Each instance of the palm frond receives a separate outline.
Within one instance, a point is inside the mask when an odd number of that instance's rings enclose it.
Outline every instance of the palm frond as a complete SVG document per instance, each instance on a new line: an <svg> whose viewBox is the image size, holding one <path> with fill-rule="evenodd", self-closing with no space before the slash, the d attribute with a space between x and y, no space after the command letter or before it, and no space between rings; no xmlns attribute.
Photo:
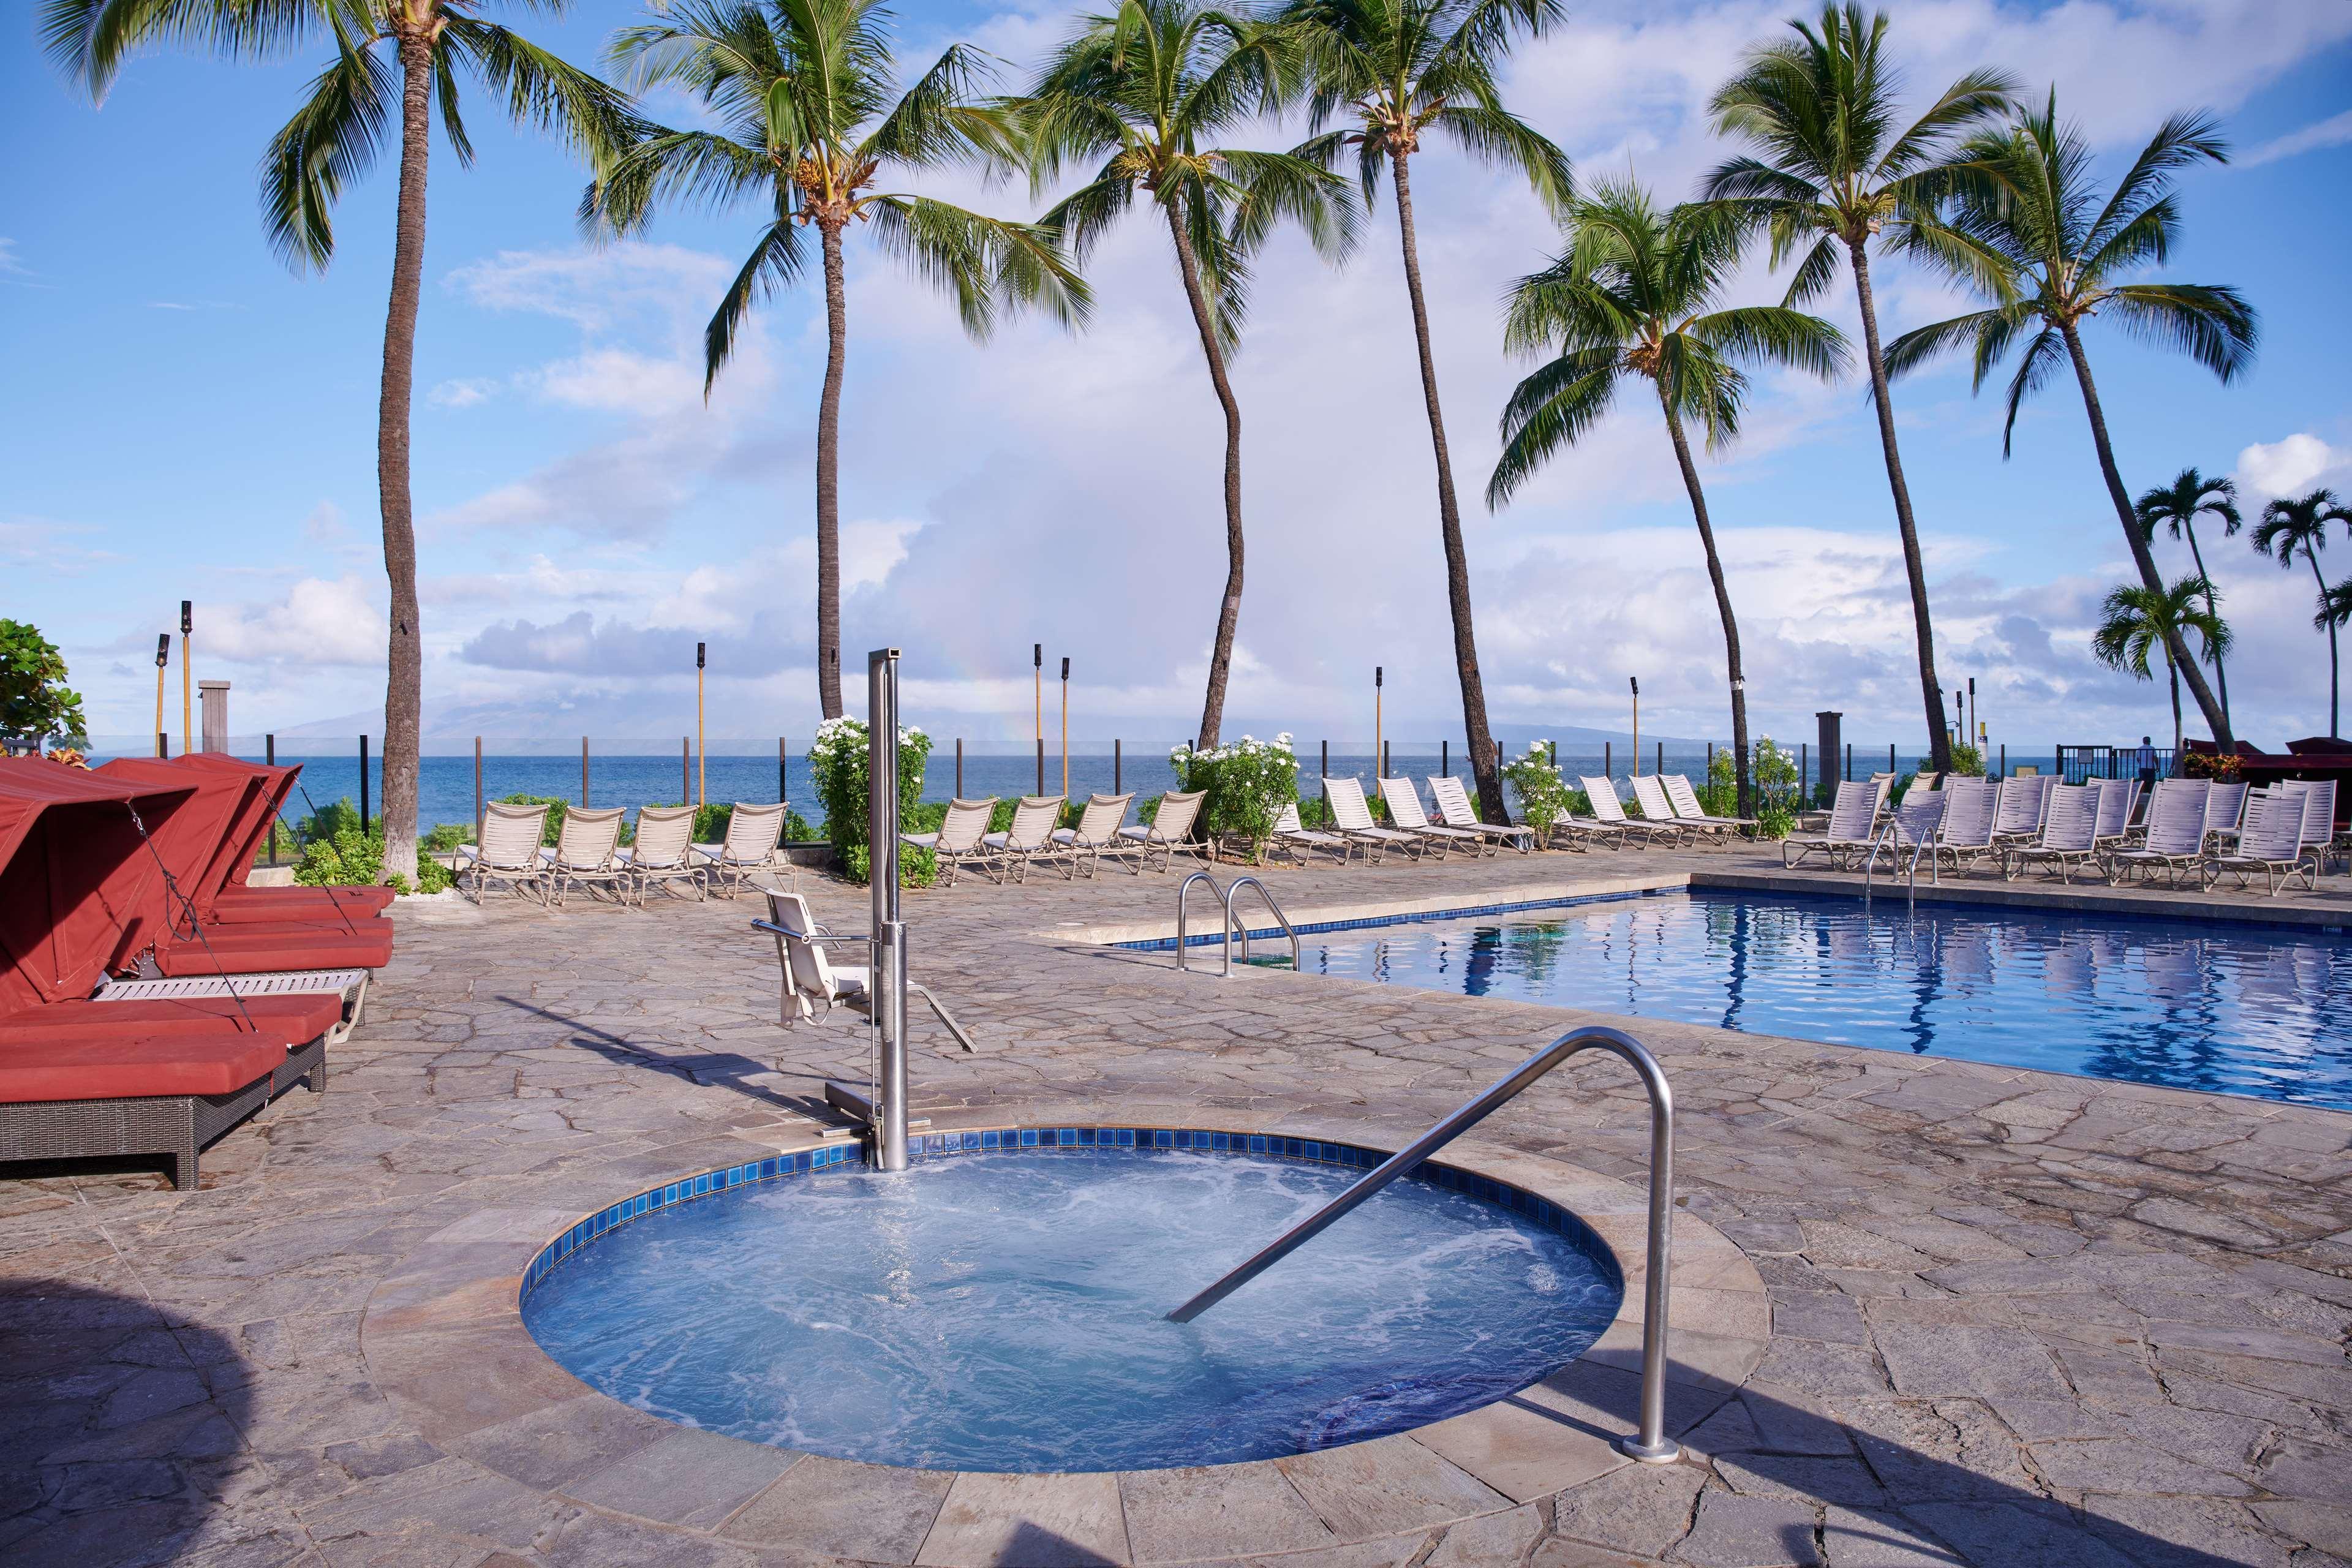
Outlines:
<svg viewBox="0 0 2352 1568"><path fill-rule="evenodd" d="M373 164L400 89L390 65L369 41L358 42L339 35L337 59L311 81L305 102L272 139L261 163L261 193L265 230L273 251L291 268L325 268L333 252L332 208L344 185L362 176Z"/></svg>
<svg viewBox="0 0 2352 1568"><path fill-rule="evenodd" d="M346 31L364 39L376 30L358 0L44 0L39 25L43 47L54 64L101 102L126 60L143 47L166 45L202 49L231 60L277 58L306 47L320 31Z"/></svg>
<svg viewBox="0 0 2352 1568"><path fill-rule="evenodd" d="M2235 289L2225 286L2152 283L2116 287L2100 306L2137 338L2185 353L2210 371L2225 384L2251 364L2259 343L2259 321L2255 311Z"/></svg>
<svg viewBox="0 0 2352 1568"><path fill-rule="evenodd" d="M782 219L763 229L750 256L730 284L705 331L706 369L705 396L708 400L718 375L732 355L742 323L754 304L796 279L803 265L800 227Z"/></svg>
<svg viewBox="0 0 2352 1568"><path fill-rule="evenodd" d="M953 296L965 330L976 339L985 340L1007 312L1035 305L1064 326L1082 325L1091 309L1091 292L1070 262L1056 247L1054 235L1041 226L992 218L948 203L919 196L888 195L874 198L867 207L877 245L919 277Z"/></svg>
<svg viewBox="0 0 2352 1568"><path fill-rule="evenodd" d="M1614 398L1623 367L1614 352L1596 349L1565 354L1538 368L1516 386L1501 418L1503 448L1486 489L1489 509L1498 509L1556 453L1572 445L1605 414Z"/></svg>
<svg viewBox="0 0 2352 1568"><path fill-rule="evenodd" d="M1574 199L1573 176L1568 154L1526 122L1505 110L1450 103L1437 112L1431 124L1465 152L1484 163L1511 170L1527 179L1538 198L1555 215L1564 214Z"/></svg>
<svg viewBox="0 0 2352 1568"><path fill-rule="evenodd" d="M2116 185L2098 216L2090 225L2081 246L2085 253L2096 254L2111 238L2137 220L2145 209L2170 191L2174 173L2200 161L2228 163L2227 142L2220 136L2218 120L2200 111L2171 115L2158 130Z"/></svg>
<svg viewBox="0 0 2352 1568"><path fill-rule="evenodd" d="M1228 225L1228 239L1240 255L1255 256L1277 225L1286 221L1298 224L1324 260L1341 264L1353 253L1360 226L1360 209L1347 182L1297 153L1273 153L1229 150L1222 155L1228 177L1238 192Z"/></svg>
<svg viewBox="0 0 2352 1568"><path fill-rule="evenodd" d="M470 66L487 87L504 95L507 112L516 123L552 132L581 159L599 168L623 156L643 126L626 94L502 26L467 16L452 15L445 25L440 46Z"/></svg>
<svg viewBox="0 0 2352 1568"><path fill-rule="evenodd" d="M2024 400L2043 386L2065 355L2063 338L2055 329L2044 327L2029 342L2005 395L2002 455L2006 461L2011 454L2014 426Z"/></svg>
<svg viewBox="0 0 2352 1568"><path fill-rule="evenodd" d="M950 46L859 144L858 152L866 158L890 161L910 168L932 167L980 158L1009 164L1015 146L1012 116L1000 108L973 103L974 89L989 79L989 57L968 44Z"/></svg>
<svg viewBox="0 0 2352 1568"><path fill-rule="evenodd" d="M714 132L647 129L631 146L603 168L583 195L578 217L584 233L626 233L643 227L661 201L682 201L715 212L756 193L778 205L779 221L797 208L795 188L754 150Z"/></svg>
<svg viewBox="0 0 2352 1568"><path fill-rule="evenodd" d="M1692 320L1684 330L1689 336L1733 362L1789 366L1828 380L1843 374L1850 363L1850 343L1834 325L1818 317L1776 305L1730 308Z"/></svg>

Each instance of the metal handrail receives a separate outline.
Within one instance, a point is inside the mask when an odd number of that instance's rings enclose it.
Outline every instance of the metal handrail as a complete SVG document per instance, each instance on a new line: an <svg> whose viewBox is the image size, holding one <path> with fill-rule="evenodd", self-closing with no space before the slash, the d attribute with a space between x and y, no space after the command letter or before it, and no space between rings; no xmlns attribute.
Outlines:
<svg viewBox="0 0 2352 1568"><path fill-rule="evenodd" d="M1940 887L1939 863L1933 855L1934 834L1940 829L1940 816L1937 824L1931 826L1927 835L1915 838L1905 876L1906 898L1916 902L1916 862L1924 850L1929 854L1931 884ZM1886 823L1874 835L1870 853L1865 862L1865 903L1871 901L1875 862L1879 850L1890 836L1897 833L1901 826L1900 805L1890 810ZM1895 847L1899 854L1899 839Z"/></svg>
<svg viewBox="0 0 2352 1568"><path fill-rule="evenodd" d="M1210 872L1204 869L1192 872L1180 886L1176 943L1176 968L1187 970L1188 932L1187 904L1190 889L1194 883L1205 881L1221 902L1223 916L1223 964L1219 978L1229 978L1234 971L1234 940L1238 920L1234 907L1234 897L1244 886L1255 888L1266 907L1290 940L1293 970L1297 970L1302 953L1298 934L1267 888L1255 876L1244 876L1221 889ZM1243 960L1247 963L1249 936L1245 928L1240 930Z"/></svg>
<svg viewBox="0 0 2352 1568"><path fill-rule="evenodd" d="M1249 934L1245 926L1241 926L1234 907L1234 898L1244 887L1255 888L1268 910L1289 939L1293 972L1298 971L1301 958L1301 948L1297 933L1270 892L1259 879L1251 875L1239 878L1226 887L1223 896L1226 912L1226 946L1223 973L1231 974L1233 936L1238 928L1243 963L1248 963Z"/></svg>
<svg viewBox="0 0 2352 1568"><path fill-rule="evenodd" d="M1168 1315L1170 1321L1187 1323L1255 1279L1391 1183L1401 1178L1563 1062L1589 1048L1605 1048L1628 1062L1641 1078L1651 1100L1651 1151L1640 1423L1639 1434L1617 1439L1616 1447L1630 1457L1649 1463L1673 1463L1681 1450L1664 1432L1671 1253L1673 1165L1673 1101L1671 1089L1657 1060L1636 1039L1614 1028L1589 1025L1563 1034L1475 1099L1453 1112L1339 1196Z"/></svg>

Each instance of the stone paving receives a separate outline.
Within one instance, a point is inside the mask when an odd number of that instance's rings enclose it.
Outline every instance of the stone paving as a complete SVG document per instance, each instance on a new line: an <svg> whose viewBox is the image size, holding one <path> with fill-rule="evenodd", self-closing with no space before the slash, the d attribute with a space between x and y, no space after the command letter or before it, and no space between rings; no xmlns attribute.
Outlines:
<svg viewBox="0 0 2352 1568"><path fill-rule="evenodd" d="M0 1191L0 1561L26 1564L517 1564L1168 1561L1234 1556L1306 1568L1474 1564L2134 1564L2352 1563L2352 1116L1640 1020L1675 1086L1693 1312L1679 1316L1669 1415L1686 1448L1676 1466L1522 1466L1502 1415L1466 1435L1438 1428L1279 1464L1114 1478L946 1477L797 1456L665 1425L585 1391L537 1352L514 1318L521 1261L584 1208L667 1177L813 1141L825 1077L863 1078L866 1037L854 1018L780 1029L772 947L747 929L751 901L653 907L404 904L400 947L321 1097L297 1090L206 1152L202 1190L183 1195L135 1165L8 1172ZM1171 925L1174 878L1106 877L909 895L916 968L982 1037L977 1057L917 1026L917 1103L943 1127L1045 1119L1240 1127L1398 1144L1568 1025L1599 1015L1271 972L1221 982L1087 941ZM1592 1059L1559 1071L1461 1144L1465 1164L1576 1190L1580 1211L1640 1187L1647 1140L1643 1101L1620 1064ZM1283 873L1269 879L1294 916L1435 900L1454 906L1768 869L1765 856L1571 855ZM1505 1404L1532 1438L1599 1455L1633 1415L1625 1357L1601 1354ZM862 930L864 892L808 876L820 916ZM2352 909L2337 878L2274 909Z"/></svg>

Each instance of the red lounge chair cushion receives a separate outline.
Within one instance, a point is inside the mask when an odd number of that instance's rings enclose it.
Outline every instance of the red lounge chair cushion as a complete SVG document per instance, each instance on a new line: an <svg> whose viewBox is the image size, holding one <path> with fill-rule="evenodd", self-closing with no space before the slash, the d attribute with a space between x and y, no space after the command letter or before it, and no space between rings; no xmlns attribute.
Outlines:
<svg viewBox="0 0 2352 1568"><path fill-rule="evenodd" d="M343 936L360 935L371 940L390 940L394 930L391 922L372 915L301 914L281 919L247 921L227 925L205 925L201 937L175 932L169 945L182 947L201 947L204 941L250 941L289 937L303 938L315 934Z"/></svg>
<svg viewBox="0 0 2352 1568"><path fill-rule="evenodd" d="M286 1046L267 1037L242 1036L156 1038L130 1034L101 1040L42 1042L37 1045L0 1047L0 1104L227 1094L269 1076L286 1062Z"/></svg>
<svg viewBox="0 0 2352 1568"><path fill-rule="evenodd" d="M131 1034L156 1037L247 1033L246 1018L281 1045L306 1044L341 1023L341 1001L336 994L312 994L244 997L242 1014L237 1001L227 997L179 998L57 1003L0 1017L0 1045L59 1037L119 1037Z"/></svg>
<svg viewBox="0 0 2352 1568"><path fill-rule="evenodd" d="M233 887L219 893L216 902L223 910L231 908L339 908L380 910L390 907L394 895L391 888L348 886L322 887L287 886L283 887Z"/></svg>
<svg viewBox="0 0 2352 1568"><path fill-rule="evenodd" d="M278 922L317 925L332 929L358 926L364 928L383 923L380 911L365 905L332 903L252 903L222 901L215 907L213 924L230 930Z"/></svg>
<svg viewBox="0 0 2352 1568"><path fill-rule="evenodd" d="M208 933L209 947L193 943L157 950L155 961L160 973L172 977L295 971L341 967L381 968L390 962L392 944L388 930L379 941L367 936L277 936L247 940L226 935L230 928L212 928L216 934Z"/></svg>

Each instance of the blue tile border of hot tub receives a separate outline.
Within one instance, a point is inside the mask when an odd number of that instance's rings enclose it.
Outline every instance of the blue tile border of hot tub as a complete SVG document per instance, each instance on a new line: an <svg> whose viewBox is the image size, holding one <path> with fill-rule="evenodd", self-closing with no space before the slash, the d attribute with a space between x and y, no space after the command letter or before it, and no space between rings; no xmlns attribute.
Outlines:
<svg viewBox="0 0 2352 1568"><path fill-rule="evenodd" d="M981 1129L910 1136L909 1158L924 1160L973 1153L1099 1150L1209 1152L1303 1161L1370 1172L1393 1152L1336 1141L1217 1130L1115 1125L1066 1125ZM545 1277L602 1237L645 1215L762 1182L863 1163L856 1144L838 1143L690 1174L636 1194L585 1215L536 1253L522 1277L518 1298L525 1301ZM1572 1210L1507 1183L1431 1160L1404 1179L1427 1182L1508 1212L1579 1247L1621 1291L1625 1282L1611 1247Z"/></svg>
<svg viewBox="0 0 2352 1568"><path fill-rule="evenodd" d="M1455 907L1436 910L1300 923L1294 928L1300 937L1326 932L1450 921L1466 918L1687 894L1690 889L1677 885ZM1105 943L1113 949L1145 952L1171 952L1179 945L1173 936ZM1213 931L1187 938L1184 946L1191 948L1219 944L1223 933ZM1283 937L1282 927L1247 930L1248 941L1256 942Z"/></svg>

